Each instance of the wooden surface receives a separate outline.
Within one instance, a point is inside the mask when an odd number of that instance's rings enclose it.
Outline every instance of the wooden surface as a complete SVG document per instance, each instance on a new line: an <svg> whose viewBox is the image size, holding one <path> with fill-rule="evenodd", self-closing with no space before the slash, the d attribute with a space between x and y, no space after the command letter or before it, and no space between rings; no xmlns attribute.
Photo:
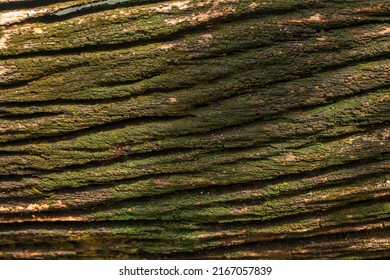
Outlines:
<svg viewBox="0 0 390 280"><path fill-rule="evenodd" d="M32 1L0 0L0 258L130 259L145 258L281 259L390 258L390 159L389 155L390 83L390 3L386 0L362 1L275 0L121 1Z"/></svg>

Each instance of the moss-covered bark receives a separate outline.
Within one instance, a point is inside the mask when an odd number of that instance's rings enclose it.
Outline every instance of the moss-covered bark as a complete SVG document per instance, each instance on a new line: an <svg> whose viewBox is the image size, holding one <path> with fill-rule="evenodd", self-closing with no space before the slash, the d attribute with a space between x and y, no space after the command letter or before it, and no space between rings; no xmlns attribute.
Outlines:
<svg viewBox="0 0 390 280"><path fill-rule="evenodd" d="M129 0L111 4L96 0L52 1L46 4L32 1L0 0L0 258L374 258L390 257L390 166L389 162L390 76L390 4L384 0L367 1L271 0L209 1L205 0L161 1Z"/></svg>

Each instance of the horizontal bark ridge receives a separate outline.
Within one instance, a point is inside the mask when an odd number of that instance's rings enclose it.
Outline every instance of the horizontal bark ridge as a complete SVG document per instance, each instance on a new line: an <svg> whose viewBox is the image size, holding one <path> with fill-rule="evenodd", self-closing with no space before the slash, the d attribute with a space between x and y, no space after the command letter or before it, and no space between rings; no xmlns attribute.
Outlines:
<svg viewBox="0 0 390 280"><path fill-rule="evenodd" d="M0 27L0 258L353 258L386 258L390 256L389 96L390 8L388 1L267 1L154 1L150 0L118 1L16 1L0 0Z"/></svg>

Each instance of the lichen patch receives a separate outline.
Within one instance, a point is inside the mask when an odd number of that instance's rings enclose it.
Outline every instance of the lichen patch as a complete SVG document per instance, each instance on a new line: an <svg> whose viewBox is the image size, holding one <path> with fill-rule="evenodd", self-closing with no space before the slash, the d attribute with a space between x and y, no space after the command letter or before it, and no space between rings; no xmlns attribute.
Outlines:
<svg viewBox="0 0 390 280"><path fill-rule="evenodd" d="M35 34L43 34L43 30L40 28L34 28L33 31Z"/></svg>
<svg viewBox="0 0 390 280"><path fill-rule="evenodd" d="M377 13L378 11L385 10L386 8L386 6L382 4L375 4L377 5L372 5L364 7L354 9L354 12L359 13L369 13L367 14L373 13Z"/></svg>
<svg viewBox="0 0 390 280"><path fill-rule="evenodd" d="M212 34L205 34L201 35L201 38L208 40L213 38Z"/></svg>
<svg viewBox="0 0 390 280"><path fill-rule="evenodd" d="M26 210L31 211L40 211L49 209L50 206L48 204L44 204L45 203L41 204L29 204L26 208Z"/></svg>
<svg viewBox="0 0 390 280"><path fill-rule="evenodd" d="M292 153L288 153L284 158L284 162L292 162L296 161L297 158Z"/></svg>
<svg viewBox="0 0 390 280"><path fill-rule="evenodd" d="M0 82L2 83L6 82L7 78L7 76L11 74L16 72L17 70L18 69L14 66L4 66L0 65Z"/></svg>
<svg viewBox="0 0 390 280"><path fill-rule="evenodd" d="M189 5L190 1L186 0L187 1L180 1L167 4L163 5L164 6L157 7L156 6L155 11L163 13L172 11L173 9L184 10L188 9L190 7Z"/></svg>
<svg viewBox="0 0 390 280"><path fill-rule="evenodd" d="M59 208L67 208L67 205L62 202L61 200L57 200L55 204L53 204L54 207Z"/></svg>
<svg viewBox="0 0 390 280"><path fill-rule="evenodd" d="M167 24L174 25L184 22L189 22L193 23L198 22L196 23L209 21L211 19L226 16L235 12L237 8L233 7L228 7L230 8L227 8L222 11L217 11L205 13L198 14L184 17L166 20L165 21Z"/></svg>
<svg viewBox="0 0 390 280"><path fill-rule="evenodd" d="M0 205L0 212L8 212L9 210L9 208L7 207L1 207Z"/></svg>
<svg viewBox="0 0 390 280"><path fill-rule="evenodd" d="M317 13L313 15L308 18L307 21L312 22L319 22L323 21L324 18L322 14L318 13Z"/></svg>
<svg viewBox="0 0 390 280"><path fill-rule="evenodd" d="M31 10L23 10L19 11L12 11L0 14L0 25L8 25L20 22L36 15L37 13L37 11Z"/></svg>
<svg viewBox="0 0 390 280"><path fill-rule="evenodd" d="M383 35L390 33L390 27L385 27L379 32L378 33L378 34Z"/></svg>
<svg viewBox="0 0 390 280"><path fill-rule="evenodd" d="M7 42L10 36L8 33L4 33L2 37L0 39L0 50L3 49L7 49Z"/></svg>
<svg viewBox="0 0 390 280"><path fill-rule="evenodd" d="M329 38L329 36L318 35L316 38L317 41L327 41Z"/></svg>
<svg viewBox="0 0 390 280"><path fill-rule="evenodd" d="M172 49L175 45L171 43L165 43L167 44L162 44L157 48L163 50L167 50Z"/></svg>
<svg viewBox="0 0 390 280"><path fill-rule="evenodd" d="M252 10L256 9L259 5L260 7L260 3L254 3L256 2L249 4L249 8Z"/></svg>
<svg viewBox="0 0 390 280"><path fill-rule="evenodd" d="M321 13L317 13L313 15L312 15L309 17L301 19L293 19L288 22L292 23L323 23L327 22L327 21L326 17L322 14ZM284 24L282 23L281 23L282 25Z"/></svg>
<svg viewBox="0 0 390 280"><path fill-rule="evenodd" d="M0 207L0 212L7 212L9 213L23 211L28 211L32 212L32 211L36 212L45 210L49 209L50 206L49 205L44 203L43 204L33 203L35 204L30 204L27 206L23 206L19 205L11 207Z"/></svg>

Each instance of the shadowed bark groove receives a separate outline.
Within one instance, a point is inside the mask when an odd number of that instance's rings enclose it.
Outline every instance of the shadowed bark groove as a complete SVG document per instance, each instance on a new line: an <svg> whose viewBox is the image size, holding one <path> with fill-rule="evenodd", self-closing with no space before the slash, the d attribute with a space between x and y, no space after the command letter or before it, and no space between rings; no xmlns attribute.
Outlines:
<svg viewBox="0 0 390 280"><path fill-rule="evenodd" d="M353 259L390 257L390 76L390 4L384 0L331 1L309 0L236 1L180 0L173 1L131 0L109 4L99 0L45 1L0 0L0 258L55 258L74 259L107 258L192 258Z"/></svg>

